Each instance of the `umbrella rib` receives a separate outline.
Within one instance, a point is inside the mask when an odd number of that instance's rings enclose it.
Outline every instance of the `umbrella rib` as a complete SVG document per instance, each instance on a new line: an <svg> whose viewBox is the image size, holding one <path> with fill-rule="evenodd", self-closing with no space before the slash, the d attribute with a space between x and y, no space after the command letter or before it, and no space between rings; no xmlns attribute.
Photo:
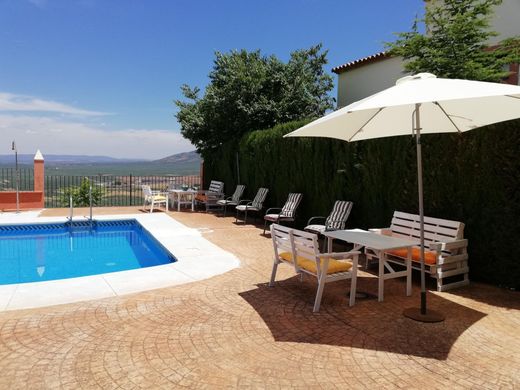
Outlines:
<svg viewBox="0 0 520 390"><path fill-rule="evenodd" d="M351 141L358 133L362 131L365 126L377 115L385 108L383 107L381 108L379 108L377 112L372 116L356 131L347 141L347 142L351 142Z"/></svg>
<svg viewBox="0 0 520 390"><path fill-rule="evenodd" d="M439 102L434 102L434 104L436 104L446 116L459 133L463 133L462 132L459 128L454 122L451 118L450 116L444 109Z"/></svg>

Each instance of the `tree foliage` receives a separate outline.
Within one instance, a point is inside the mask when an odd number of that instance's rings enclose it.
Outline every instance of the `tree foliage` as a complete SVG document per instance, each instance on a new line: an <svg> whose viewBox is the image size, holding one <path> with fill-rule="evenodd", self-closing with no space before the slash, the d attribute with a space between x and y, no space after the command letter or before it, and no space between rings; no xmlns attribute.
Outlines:
<svg viewBox="0 0 520 390"><path fill-rule="evenodd" d="M69 206L70 200L70 196L72 196L73 202L73 206L78 207L85 207L90 205L90 195L89 193L91 184L89 179L86 177L82 179L82 180L79 186L68 187L64 191L62 198L62 204L65 206ZM100 203L102 196L102 192L100 188L96 186L92 186L92 204L96 205Z"/></svg>
<svg viewBox="0 0 520 390"><path fill-rule="evenodd" d="M259 50L251 52L242 50L225 53L216 52L213 68L209 75L209 83L202 97L199 88L185 85L181 87L185 100L174 101L179 109L176 116L180 124L183 136L191 141L202 154L219 148L222 144L231 140L237 140L248 131L269 128L277 124L309 117L320 116L333 107L334 100L328 95L333 87L333 78L322 69L327 62L327 51L323 51L321 44L306 49L294 51L286 64L274 56L263 56Z"/></svg>
<svg viewBox="0 0 520 390"><path fill-rule="evenodd" d="M498 82L510 75L504 65L520 62L520 42L518 38L511 38L504 41L496 47L489 47L489 39L499 34L490 29L490 19L493 13L493 8L500 4L503 0L445 0L432 3L427 7L424 19L416 19L410 32L398 33L396 42L386 44L391 54L402 56L406 61L405 70L412 73L429 72L441 77ZM419 30L419 23L425 23L427 34L421 34Z"/></svg>

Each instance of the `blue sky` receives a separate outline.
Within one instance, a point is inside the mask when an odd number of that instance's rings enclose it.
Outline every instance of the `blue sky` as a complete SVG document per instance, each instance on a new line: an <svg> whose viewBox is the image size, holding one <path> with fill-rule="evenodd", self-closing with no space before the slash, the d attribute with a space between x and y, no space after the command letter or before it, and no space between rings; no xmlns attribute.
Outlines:
<svg viewBox="0 0 520 390"><path fill-rule="evenodd" d="M180 87L183 83L205 87L215 51L227 52L233 49L261 49L264 54L274 54L286 61L291 51L321 42L329 51L329 71L334 66L381 51L384 41L394 40L393 32L409 30L414 18L423 8L423 0L349 0L337 1L319 0L237 1L115 0L0 0L0 135L5 147L0 144L0 154L9 153L10 140L15 136L21 152L32 153L39 147L43 153L105 155L124 157L157 158L194 148L179 135L180 125L175 121L173 100L180 98Z"/></svg>

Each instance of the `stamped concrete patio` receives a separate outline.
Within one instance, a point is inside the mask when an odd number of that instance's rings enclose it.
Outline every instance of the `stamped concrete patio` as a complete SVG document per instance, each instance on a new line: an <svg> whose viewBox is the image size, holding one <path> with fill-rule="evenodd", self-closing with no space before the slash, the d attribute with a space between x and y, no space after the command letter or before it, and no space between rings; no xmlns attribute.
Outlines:
<svg viewBox="0 0 520 390"><path fill-rule="evenodd" d="M332 283L326 286L320 313L311 313L317 282L309 278L301 282L288 267L280 267L276 287L267 288L272 262L271 240L261 235L261 229L251 225L236 225L232 217L223 218L212 214L183 212L171 213L172 217L190 227L199 228L207 239L241 259L241 266L227 273L198 282L129 295L65 305L0 313L0 388L104 388L314 388L514 388L520 386L520 294L476 283L450 293L431 293L430 307L445 313L447 321L436 324L421 324L403 317L402 308L418 305L419 291L415 282L412 298L404 295L404 282L392 280L385 283L385 302L379 303L374 299L357 300L355 307L349 308L346 296L348 281ZM360 272L357 289L377 294L377 280L369 273ZM112 209L96 209L97 214L135 213L136 209ZM66 215L67 210L49 210L44 215Z"/></svg>

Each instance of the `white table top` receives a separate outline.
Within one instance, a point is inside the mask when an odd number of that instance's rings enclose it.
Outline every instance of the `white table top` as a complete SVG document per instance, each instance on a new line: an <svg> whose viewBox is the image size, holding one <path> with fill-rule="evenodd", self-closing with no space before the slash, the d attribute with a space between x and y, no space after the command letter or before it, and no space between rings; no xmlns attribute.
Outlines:
<svg viewBox="0 0 520 390"><path fill-rule="evenodd" d="M378 250L384 250L410 247L419 245L418 241L383 235L360 229L352 229L348 230L326 231L322 234L328 237L341 240L373 249Z"/></svg>
<svg viewBox="0 0 520 390"><path fill-rule="evenodd" d="M178 189L169 189L168 192L171 193L190 194L194 194L198 192L195 190L189 190L191 189L186 190Z"/></svg>

